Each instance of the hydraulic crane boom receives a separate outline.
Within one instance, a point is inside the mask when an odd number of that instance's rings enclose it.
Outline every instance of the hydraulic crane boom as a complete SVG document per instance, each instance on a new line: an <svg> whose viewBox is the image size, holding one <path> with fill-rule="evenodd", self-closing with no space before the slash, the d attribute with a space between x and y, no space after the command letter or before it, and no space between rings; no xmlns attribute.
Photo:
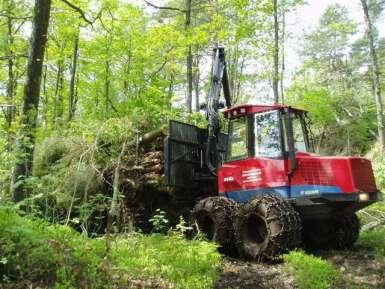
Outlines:
<svg viewBox="0 0 385 289"><path fill-rule="evenodd" d="M219 117L219 108L221 108L220 97L222 88L227 108L231 108L231 100L230 91L224 47L214 49L211 84L206 106L208 123L208 128L204 129L184 123L174 121L170 121L169 130L169 136L166 140L165 145L165 168L166 184L170 186L188 188L197 191L203 187L207 188L206 191L217 186L217 172L218 164L224 161L227 145L227 135L220 132Z"/></svg>
<svg viewBox="0 0 385 289"><path fill-rule="evenodd" d="M231 99L229 83L225 57L225 52L223 47L214 49L214 56L210 92L208 98L207 112L208 122L208 135L206 155L206 163L210 171L215 176L218 162L217 149L217 138L220 131L219 120L219 114L218 112L221 87L223 90L227 108L231 108Z"/></svg>

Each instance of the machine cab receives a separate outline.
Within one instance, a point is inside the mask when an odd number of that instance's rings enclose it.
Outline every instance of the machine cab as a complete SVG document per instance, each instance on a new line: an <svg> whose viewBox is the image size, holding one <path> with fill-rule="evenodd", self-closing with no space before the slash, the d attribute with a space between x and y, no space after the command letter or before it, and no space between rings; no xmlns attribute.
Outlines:
<svg viewBox="0 0 385 289"><path fill-rule="evenodd" d="M280 105L243 105L226 110L225 115L229 120L228 147L226 153L226 159L218 171L218 189L219 193L240 202L246 202L258 194L271 193L277 193L286 198L298 200L306 198L315 202L325 201L329 202L337 199L352 200L360 199L362 202L360 206L377 199L378 191L376 186L370 161L360 157L336 156L320 156L311 152L312 148L309 141L307 128L305 120L306 112L302 110ZM356 204L350 210L357 210Z"/></svg>
<svg viewBox="0 0 385 289"><path fill-rule="evenodd" d="M229 119L229 134L226 160L218 172L219 193L226 193L235 200L244 202L257 193L276 192L287 198L290 197L289 183L290 175L296 167L296 154L310 155L311 148L308 136L308 132L305 121L305 111L281 105L240 105L225 111L225 117Z"/></svg>
<svg viewBox="0 0 385 289"><path fill-rule="evenodd" d="M279 105L245 105L232 108L226 111L225 115L229 120L229 133L228 148L226 158L226 162L249 158L262 157L281 159L286 158L290 156L290 146L293 145L295 151L304 152L308 152L311 150L308 136L308 131L306 126L304 117L306 112L301 110Z"/></svg>

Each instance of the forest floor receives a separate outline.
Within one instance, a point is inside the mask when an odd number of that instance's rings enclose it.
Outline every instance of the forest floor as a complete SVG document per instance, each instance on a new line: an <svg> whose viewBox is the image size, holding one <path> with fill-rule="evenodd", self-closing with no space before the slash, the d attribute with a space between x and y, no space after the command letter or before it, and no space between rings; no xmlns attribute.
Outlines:
<svg viewBox="0 0 385 289"><path fill-rule="evenodd" d="M283 289L291 289L298 288L293 276L289 271L284 263L270 264L263 264L230 258L225 258L223 269L217 282L214 289L266 289L270 288ZM327 251L313 252L313 254L322 258L333 264L341 273L342 281L338 288L343 289L385 289L385 259L375 258L374 252L364 247L357 246L352 251Z"/></svg>

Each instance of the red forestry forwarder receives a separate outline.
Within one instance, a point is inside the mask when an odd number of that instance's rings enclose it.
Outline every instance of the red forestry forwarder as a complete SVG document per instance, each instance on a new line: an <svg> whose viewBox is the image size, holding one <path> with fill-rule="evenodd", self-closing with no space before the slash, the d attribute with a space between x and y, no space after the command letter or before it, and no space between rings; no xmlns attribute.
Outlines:
<svg viewBox="0 0 385 289"><path fill-rule="evenodd" d="M322 156L313 153L308 134L309 130L306 111L283 105L242 105L231 107L230 94L224 49L218 47L214 52L213 75L207 107L208 129L203 129L187 124L174 121L170 121L169 134L165 141L165 175L167 185L176 188L197 202L192 212L193 219L199 230L212 240L220 244L223 249L231 250L237 247L239 254L252 259L273 259L290 249L300 246L302 241L306 246L339 249L351 247L359 236L359 221L355 212L381 199L381 194L376 186L370 161L362 157ZM219 124L220 92L222 88L227 108L223 113L228 122L228 134L221 133Z"/></svg>

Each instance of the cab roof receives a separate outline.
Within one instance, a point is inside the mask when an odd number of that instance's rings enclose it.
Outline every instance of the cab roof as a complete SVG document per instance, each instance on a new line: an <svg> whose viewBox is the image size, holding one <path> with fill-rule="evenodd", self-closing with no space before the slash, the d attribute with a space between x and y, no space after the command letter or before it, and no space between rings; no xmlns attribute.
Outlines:
<svg viewBox="0 0 385 289"><path fill-rule="evenodd" d="M242 104L230 108L223 111L226 118L234 118L238 117L242 115L248 115L257 113L261 113L269 111L287 108L289 108L297 112L301 113L306 112L305 110L291 107L286 105L278 104L261 105L257 104L258 105L250 104Z"/></svg>

